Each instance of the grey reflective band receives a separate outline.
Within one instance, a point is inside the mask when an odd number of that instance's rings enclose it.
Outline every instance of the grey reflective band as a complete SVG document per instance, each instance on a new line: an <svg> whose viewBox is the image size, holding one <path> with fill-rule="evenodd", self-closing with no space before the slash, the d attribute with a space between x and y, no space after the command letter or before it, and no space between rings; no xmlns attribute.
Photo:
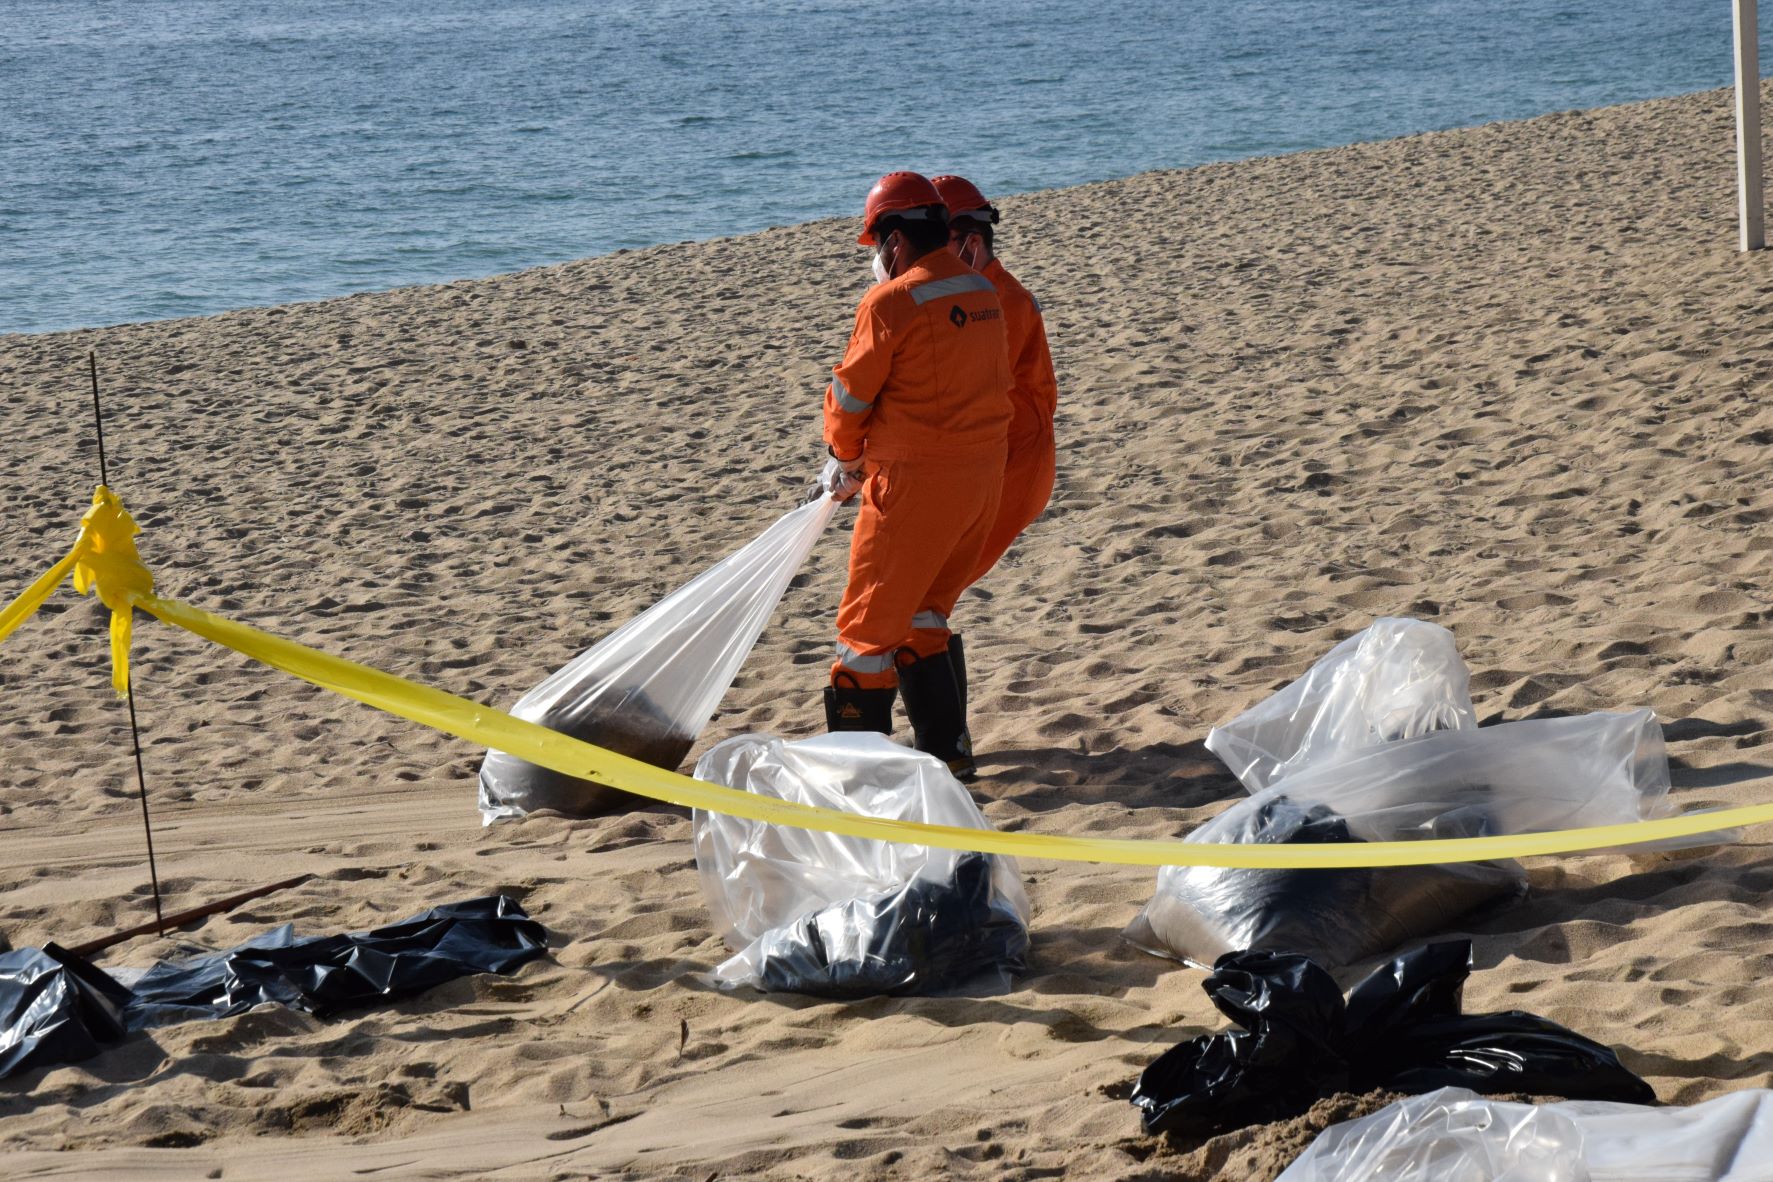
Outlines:
<svg viewBox="0 0 1773 1182"><path fill-rule="evenodd" d="M832 390L840 407L845 413L858 414L871 409L873 403L860 400L851 395L842 381L834 376L832 383Z"/></svg>
<svg viewBox="0 0 1773 1182"><path fill-rule="evenodd" d="M894 668L894 657L892 653L869 655L860 654L840 642L836 648L838 662L847 668L859 673L873 674L886 672Z"/></svg>
<svg viewBox="0 0 1773 1182"><path fill-rule="evenodd" d="M912 287L910 291L915 303L921 305L933 299L974 291L994 291L991 281L981 274L974 273L936 280Z"/></svg>
<svg viewBox="0 0 1773 1182"><path fill-rule="evenodd" d="M912 622L914 628L948 629L948 619L944 614L931 610L929 611L920 611L914 615Z"/></svg>
<svg viewBox="0 0 1773 1182"><path fill-rule="evenodd" d="M1030 299L1037 314L1043 313L1044 311L1040 302L1032 293L1029 293Z"/></svg>

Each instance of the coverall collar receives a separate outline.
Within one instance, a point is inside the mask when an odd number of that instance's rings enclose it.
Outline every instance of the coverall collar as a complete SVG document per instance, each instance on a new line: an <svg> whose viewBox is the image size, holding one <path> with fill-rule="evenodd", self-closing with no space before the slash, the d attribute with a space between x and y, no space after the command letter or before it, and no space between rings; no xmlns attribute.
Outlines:
<svg viewBox="0 0 1773 1182"><path fill-rule="evenodd" d="M912 264L898 277L898 281L916 283L931 279L937 279L975 273L947 249L938 249L930 252Z"/></svg>

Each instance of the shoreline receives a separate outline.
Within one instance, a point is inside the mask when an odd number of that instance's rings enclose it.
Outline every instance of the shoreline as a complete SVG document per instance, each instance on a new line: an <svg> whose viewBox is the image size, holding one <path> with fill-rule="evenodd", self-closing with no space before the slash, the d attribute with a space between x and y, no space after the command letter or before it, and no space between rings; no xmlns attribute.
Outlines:
<svg viewBox="0 0 1773 1182"><path fill-rule="evenodd" d="M158 324L163 325L247 313L306 307L346 299L418 290L437 290L512 278L539 271L638 254L659 249L704 246L771 233L852 220L860 214L814 216L797 222L755 228L701 238L654 243L574 258L541 262L482 275L406 283L330 294L272 304L248 304L205 313L120 322L112 324L0 332L0 342L19 337L57 336ZM1605 107L1553 109L1524 119L1506 119L1417 131L1403 136L1363 139L1281 153L1231 157L1138 172L993 197L999 205L1107 185L1258 161L1278 161L1374 145L1416 140L1442 135L1475 132L1488 128L1623 109L1710 94L1731 93L1728 89L1688 91ZM1772 77L1763 86L1773 87Z"/></svg>

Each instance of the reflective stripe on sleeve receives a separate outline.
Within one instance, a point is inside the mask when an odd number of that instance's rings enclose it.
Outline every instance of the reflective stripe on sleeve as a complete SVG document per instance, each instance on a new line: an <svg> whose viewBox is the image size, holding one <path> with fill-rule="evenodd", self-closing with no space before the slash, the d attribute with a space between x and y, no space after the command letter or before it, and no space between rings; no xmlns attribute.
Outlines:
<svg viewBox="0 0 1773 1182"><path fill-rule="evenodd" d="M923 283L909 289L915 304L921 305L933 299L974 291L994 291L993 285L983 274L973 273Z"/></svg>
<svg viewBox="0 0 1773 1182"><path fill-rule="evenodd" d="M949 625L948 618L941 613L931 610L917 612L912 619L913 628L932 629L947 629Z"/></svg>
<svg viewBox="0 0 1773 1182"><path fill-rule="evenodd" d="M858 673L877 674L886 672L894 668L894 657L892 653L866 655L858 653L845 644L839 643L836 649L838 662L845 667Z"/></svg>
<svg viewBox="0 0 1773 1182"><path fill-rule="evenodd" d="M840 407L845 413L858 414L871 409L873 403L863 401L854 397L840 379L834 376L832 383L832 390Z"/></svg>

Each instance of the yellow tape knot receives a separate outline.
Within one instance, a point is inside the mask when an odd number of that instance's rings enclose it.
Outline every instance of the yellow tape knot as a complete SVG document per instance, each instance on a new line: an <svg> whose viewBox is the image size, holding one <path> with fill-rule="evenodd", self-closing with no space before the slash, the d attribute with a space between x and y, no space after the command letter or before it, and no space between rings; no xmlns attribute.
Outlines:
<svg viewBox="0 0 1773 1182"><path fill-rule="evenodd" d="M81 519L81 531L75 543L73 577L75 590L83 595L96 592L100 601L111 611L110 635L114 688L121 697L129 693L128 655L133 623L133 608L154 596L154 580L135 548L134 537L141 529L113 492L102 484L95 489L92 506Z"/></svg>

